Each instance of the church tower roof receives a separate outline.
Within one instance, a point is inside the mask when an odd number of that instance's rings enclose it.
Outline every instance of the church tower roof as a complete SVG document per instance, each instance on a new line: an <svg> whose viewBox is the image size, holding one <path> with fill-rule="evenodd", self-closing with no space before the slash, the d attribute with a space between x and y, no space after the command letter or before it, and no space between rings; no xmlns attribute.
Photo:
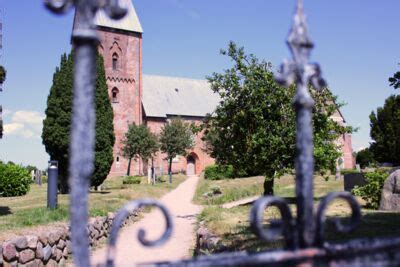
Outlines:
<svg viewBox="0 0 400 267"><path fill-rule="evenodd" d="M100 10L97 14L95 20L95 24L98 26L128 31L133 32L142 33L143 31L140 21L137 15L136 11L132 2L132 0L120 0L121 6L127 8L128 11L125 17L119 20L114 20L108 17L104 11Z"/></svg>

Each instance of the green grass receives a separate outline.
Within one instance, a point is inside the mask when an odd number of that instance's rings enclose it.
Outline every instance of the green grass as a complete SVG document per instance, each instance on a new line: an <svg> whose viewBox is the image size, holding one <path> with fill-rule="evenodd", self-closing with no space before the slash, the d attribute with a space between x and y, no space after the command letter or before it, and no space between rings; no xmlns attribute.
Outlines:
<svg viewBox="0 0 400 267"><path fill-rule="evenodd" d="M239 251L244 250L253 252L271 249L282 248L284 244L283 240L265 243L259 240L251 231L249 227L249 213L252 205L240 206L229 209L224 209L218 206L210 205L204 208L198 219L200 221L204 221L207 228L212 232L220 237L223 245L227 251ZM333 242L341 241L353 238L366 238L371 237L400 235L400 213L393 213L362 209L363 218L359 227L352 234L338 234L330 222L332 217L341 217L345 218L350 215L350 209L345 202L338 200L332 203L327 211L328 219L328 223L326 229L326 240ZM343 180L336 181L333 179L326 181L321 177L315 177L314 184L315 206L317 206L320 198L333 191L343 191ZM280 179L276 180L274 189L276 195L287 199L289 203L294 203L295 189L294 180L292 176L285 176ZM281 217L276 209L272 208L265 211L265 218L272 219L277 219ZM296 208L294 204L289 204L293 214L295 217ZM363 204L362 200L358 201ZM268 224L266 220L266 228Z"/></svg>
<svg viewBox="0 0 400 267"><path fill-rule="evenodd" d="M207 205L220 205L229 202L235 201L244 198L257 195L261 195L263 192L263 187L264 177L252 177L250 178L227 179L225 180L207 180L202 178L200 181L195 194L194 201L196 204ZM205 197L204 194L212 191L212 188L217 186L222 190L222 194L209 197Z"/></svg>
<svg viewBox="0 0 400 267"><path fill-rule="evenodd" d="M30 191L27 195L19 197L0 198L0 240L4 240L11 234L17 234L31 231L35 231L35 227L39 228L44 225L51 225L68 222L69 216L69 195L58 195L58 208L54 210L49 210L46 208L47 204L47 183L41 186L32 185ZM143 176L141 184L123 185L123 177L110 178L105 181L102 191L91 191L89 195L89 216L105 216L109 212L113 212L119 209L126 203L131 200L142 198L159 198L176 187L185 180L185 176L181 175L177 175L173 177L173 183L157 183L155 186L147 184L147 178Z"/></svg>

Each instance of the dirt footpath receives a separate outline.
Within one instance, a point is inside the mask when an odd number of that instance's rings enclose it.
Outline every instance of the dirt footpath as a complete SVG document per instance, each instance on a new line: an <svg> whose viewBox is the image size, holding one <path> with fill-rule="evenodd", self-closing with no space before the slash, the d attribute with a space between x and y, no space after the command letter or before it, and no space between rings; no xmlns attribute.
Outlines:
<svg viewBox="0 0 400 267"><path fill-rule="evenodd" d="M194 176L188 178L174 190L163 196L160 200L168 209L173 217L174 225L174 230L171 237L167 243L160 247L154 248L146 248L139 244L137 237L138 229L145 228L148 239L153 240L160 237L165 228L165 222L160 212L156 210L144 215L144 218L138 222L121 230L117 244L116 266L126 266L135 263L143 263L157 261L172 261L190 257L190 250L194 247L195 239L195 230L196 216L201 210L201 206L193 205L192 201L199 178ZM100 264L105 262L105 248L93 251L91 262L93 265Z"/></svg>

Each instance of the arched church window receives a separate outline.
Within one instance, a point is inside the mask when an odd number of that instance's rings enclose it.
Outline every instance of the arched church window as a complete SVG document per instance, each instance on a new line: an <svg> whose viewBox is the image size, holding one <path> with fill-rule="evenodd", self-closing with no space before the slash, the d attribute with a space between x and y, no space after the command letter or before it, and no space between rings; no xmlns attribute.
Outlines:
<svg viewBox="0 0 400 267"><path fill-rule="evenodd" d="M114 53L112 57L112 67L114 71L117 70L118 70L118 62L119 58L118 54Z"/></svg>
<svg viewBox="0 0 400 267"><path fill-rule="evenodd" d="M117 88L113 88L112 91L112 103L118 103L119 101L119 90Z"/></svg>

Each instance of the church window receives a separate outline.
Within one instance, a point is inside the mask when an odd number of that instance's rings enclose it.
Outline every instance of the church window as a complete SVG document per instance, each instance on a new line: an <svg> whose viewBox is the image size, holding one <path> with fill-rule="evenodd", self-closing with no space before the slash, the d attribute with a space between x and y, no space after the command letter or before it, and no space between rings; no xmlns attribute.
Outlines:
<svg viewBox="0 0 400 267"><path fill-rule="evenodd" d="M118 70L118 60L119 58L117 54L115 52L112 57L112 67L114 71L117 70Z"/></svg>
<svg viewBox="0 0 400 267"><path fill-rule="evenodd" d="M112 103L118 103L119 101L119 90L117 88L113 88L112 91Z"/></svg>

